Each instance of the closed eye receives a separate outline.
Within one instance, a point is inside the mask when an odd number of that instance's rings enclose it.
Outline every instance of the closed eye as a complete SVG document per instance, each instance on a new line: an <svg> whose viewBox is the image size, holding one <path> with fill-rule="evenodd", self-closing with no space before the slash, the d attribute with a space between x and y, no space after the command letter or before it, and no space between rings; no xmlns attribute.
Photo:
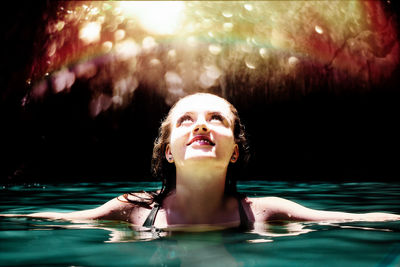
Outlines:
<svg viewBox="0 0 400 267"><path fill-rule="evenodd" d="M177 124L179 126L183 124L189 124L193 122L193 119L188 115L184 115L178 119Z"/></svg>
<svg viewBox="0 0 400 267"><path fill-rule="evenodd" d="M211 121L214 120L221 121L222 123L224 119L221 115L217 114L213 114L210 119Z"/></svg>

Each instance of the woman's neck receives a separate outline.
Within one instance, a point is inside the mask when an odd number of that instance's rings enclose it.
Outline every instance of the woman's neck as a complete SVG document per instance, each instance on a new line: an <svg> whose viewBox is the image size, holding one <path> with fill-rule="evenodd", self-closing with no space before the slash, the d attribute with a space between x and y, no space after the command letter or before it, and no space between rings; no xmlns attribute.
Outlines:
<svg viewBox="0 0 400 267"><path fill-rule="evenodd" d="M197 169L192 168L190 171L186 171L177 169L176 180L176 192L172 206L178 214L179 220L189 224L200 224L213 223L213 221L216 217L215 215L221 212L225 207L225 199L224 195L226 174L226 170L212 170L204 171L204 169Z"/></svg>

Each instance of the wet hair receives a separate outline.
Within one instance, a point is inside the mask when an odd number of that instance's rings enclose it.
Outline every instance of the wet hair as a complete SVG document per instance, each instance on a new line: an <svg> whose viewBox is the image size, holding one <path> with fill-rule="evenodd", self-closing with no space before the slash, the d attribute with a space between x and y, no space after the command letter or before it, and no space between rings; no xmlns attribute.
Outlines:
<svg viewBox="0 0 400 267"><path fill-rule="evenodd" d="M238 146L239 150L239 155L238 160L234 163L229 163L227 173L225 185L225 195L237 197L242 197L237 191L237 179L244 169L248 162L250 155L248 141L245 132L245 128L240 119L236 108L228 101L216 95L207 93L196 93L183 97L173 105L165 118L162 122L158 132L158 136L155 140L152 154L151 169L152 175L162 181L162 186L161 190L155 193L147 193L147 197L140 197L139 194L130 193L129 195L134 197L135 200L130 200L133 198L128 198L128 193L123 196L129 202L143 206L147 206L154 202L161 204L166 196L176 188L176 174L175 165L168 162L165 157L165 153L166 147L169 143L170 139L172 119L172 114L175 108L180 101L186 98L198 95L211 95L220 98L227 103L234 117L234 125L233 130L235 142Z"/></svg>

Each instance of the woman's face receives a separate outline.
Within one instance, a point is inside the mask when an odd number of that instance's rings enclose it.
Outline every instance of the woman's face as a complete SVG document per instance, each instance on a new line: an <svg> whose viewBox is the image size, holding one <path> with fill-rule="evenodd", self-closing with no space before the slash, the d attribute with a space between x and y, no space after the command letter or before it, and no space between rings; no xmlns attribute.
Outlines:
<svg viewBox="0 0 400 267"><path fill-rule="evenodd" d="M174 161L177 167L191 166L191 163L200 163L206 167L210 164L220 167L227 167L230 161L235 162L238 156L238 147L233 140L235 140L233 132L234 122L234 117L227 102L221 98L213 95L204 94L187 97L178 102L171 114L171 127L170 142L167 146L166 151L167 160L171 162Z"/></svg>

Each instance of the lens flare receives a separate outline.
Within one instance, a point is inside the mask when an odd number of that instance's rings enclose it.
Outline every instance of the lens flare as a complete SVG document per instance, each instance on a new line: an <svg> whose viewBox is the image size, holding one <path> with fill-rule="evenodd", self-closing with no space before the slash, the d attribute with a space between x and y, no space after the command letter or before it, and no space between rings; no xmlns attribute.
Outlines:
<svg viewBox="0 0 400 267"><path fill-rule="evenodd" d="M166 98L171 100L186 93L198 90L231 90L232 84L245 90L256 88L266 91L270 100L274 92L284 91L287 84L296 84L298 92L310 92L314 82L326 77L334 90L342 90L344 83L377 85L395 73L400 57L400 47L395 15L388 12L388 5L381 1L348 0L344 1L121 1L99 2L59 1L50 12L44 35L39 37L36 54L31 68L32 98L38 98L53 92L68 92L75 80L82 79L87 81L94 100L91 106L92 114L96 115L112 105L125 105L133 94L125 84L135 89L142 85L147 88L154 87L166 93ZM288 83L288 77L297 80ZM105 96L113 97L109 102Z"/></svg>
<svg viewBox="0 0 400 267"><path fill-rule="evenodd" d="M181 24L183 12L185 6L183 2L177 1L155 1L157 2L149 1L123 1L119 3L122 11L125 15L134 17L138 19L142 27L151 33L160 34L166 34L168 35L176 33L179 28Z"/></svg>

